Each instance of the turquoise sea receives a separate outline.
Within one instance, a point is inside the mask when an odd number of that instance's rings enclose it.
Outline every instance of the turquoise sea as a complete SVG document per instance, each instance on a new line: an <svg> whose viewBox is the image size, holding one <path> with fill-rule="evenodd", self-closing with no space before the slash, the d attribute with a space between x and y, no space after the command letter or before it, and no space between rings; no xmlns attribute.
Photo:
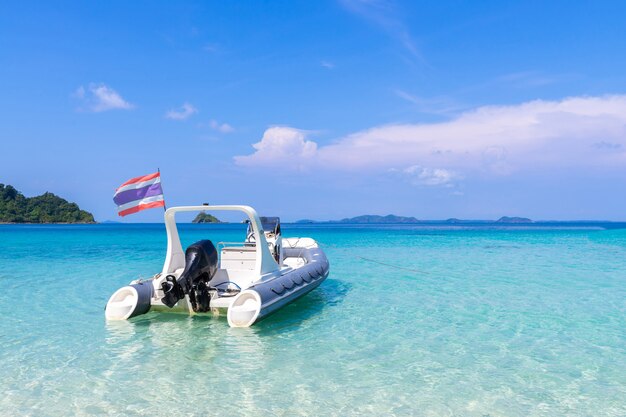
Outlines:
<svg viewBox="0 0 626 417"><path fill-rule="evenodd" d="M508 227L421 225L415 226L283 225L284 236L310 236L318 240L330 258L331 274L320 288L249 329L229 329L225 319L150 313L127 322L105 323L103 308L110 294L133 279L150 276L162 268L166 245L163 225L0 225L0 416L578 416L626 416L626 229L577 228L557 226ZM183 225L184 244L203 238L228 242L243 239L241 225Z"/></svg>

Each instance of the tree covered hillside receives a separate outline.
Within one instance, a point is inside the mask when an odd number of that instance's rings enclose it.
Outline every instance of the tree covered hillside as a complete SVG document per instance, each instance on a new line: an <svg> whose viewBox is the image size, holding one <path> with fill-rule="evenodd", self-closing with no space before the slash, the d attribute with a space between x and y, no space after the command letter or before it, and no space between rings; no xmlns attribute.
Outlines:
<svg viewBox="0 0 626 417"><path fill-rule="evenodd" d="M68 201L49 192L39 196L27 198L12 186L8 185L0 184L0 223L93 223L95 222L92 214L79 208L77 204L68 202Z"/></svg>
<svg viewBox="0 0 626 417"><path fill-rule="evenodd" d="M193 223L221 223L221 221L214 216L205 212L201 212L196 216L192 222Z"/></svg>

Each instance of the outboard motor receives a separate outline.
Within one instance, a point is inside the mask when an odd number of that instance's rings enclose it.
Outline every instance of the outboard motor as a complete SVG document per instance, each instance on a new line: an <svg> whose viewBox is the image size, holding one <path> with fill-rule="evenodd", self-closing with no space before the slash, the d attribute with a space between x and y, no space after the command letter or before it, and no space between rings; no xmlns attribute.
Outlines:
<svg viewBox="0 0 626 417"><path fill-rule="evenodd" d="M216 248L210 240L201 240L191 245L186 249L185 258L185 269L177 280L173 275L168 275L162 285L162 289L165 295L161 300L164 304L171 308L188 293L192 307L195 312L209 312L210 298L208 283L213 277L217 270L218 257Z"/></svg>

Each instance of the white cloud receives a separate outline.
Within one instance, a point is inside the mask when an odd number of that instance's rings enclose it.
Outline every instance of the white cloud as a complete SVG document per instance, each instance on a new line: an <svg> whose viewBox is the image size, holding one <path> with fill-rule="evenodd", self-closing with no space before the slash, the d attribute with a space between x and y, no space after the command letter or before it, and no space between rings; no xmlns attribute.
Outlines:
<svg viewBox="0 0 626 417"><path fill-rule="evenodd" d="M623 148L622 144L616 143L612 143L604 141L599 141L601 142L594 143L594 147L595 147L599 149L605 149L610 151L613 150L617 150Z"/></svg>
<svg viewBox="0 0 626 417"><path fill-rule="evenodd" d="M462 106L450 98L443 96L428 98L423 98L409 93L403 90L396 89L394 91L395 95L412 104L415 105L416 109L421 112L431 114L447 114L458 111L463 108Z"/></svg>
<svg viewBox="0 0 626 417"><path fill-rule="evenodd" d="M563 74L549 75L536 71L521 71L512 73L505 74L495 79L492 83L499 84L509 84L510 86L522 88L535 87L539 87L552 84L563 81L571 80L577 78L571 74Z"/></svg>
<svg viewBox="0 0 626 417"><path fill-rule="evenodd" d="M123 99L120 94L111 88L103 84L90 83L87 88L81 86L75 91L74 96L83 101L84 105L85 106L80 109L95 112L101 112L109 110L119 109L130 110L135 106Z"/></svg>
<svg viewBox="0 0 626 417"><path fill-rule="evenodd" d="M222 133L230 133L234 131L235 130L232 126L227 123L220 123L213 119L209 121L209 126L213 129Z"/></svg>
<svg viewBox="0 0 626 417"><path fill-rule="evenodd" d="M421 54L404 20L402 11L397 8L395 2L384 0L340 0L340 2L346 10L356 15L361 17L379 27L398 42L414 57L422 60Z"/></svg>
<svg viewBox="0 0 626 417"><path fill-rule="evenodd" d="M320 63L321 66L328 69L333 69L335 68L335 64L329 61L323 60Z"/></svg>
<svg viewBox="0 0 626 417"><path fill-rule="evenodd" d="M626 166L626 95L595 97L572 97L557 101L536 100L516 105L480 107L463 113L447 121L435 123L403 124L384 125L353 133L330 144L318 147L315 142L307 141L305 133L297 129L282 127L267 129L261 142L254 145L255 151L252 155L236 157L236 161L248 165L266 165L287 160L299 168L316 166L334 170L351 170L363 172L384 172L395 167L409 166L432 167L466 177L472 172L479 172L485 175L508 175L520 170L553 169L572 167L589 169ZM432 171L434 178L446 177ZM597 143L611 143L607 147Z"/></svg>
<svg viewBox="0 0 626 417"><path fill-rule="evenodd" d="M286 166L301 168L310 159L316 156L317 148L317 143L306 140L307 131L284 126L275 126L269 128L265 131L261 141L252 145L256 150L254 154L246 156L239 156L235 157L235 162L240 165L248 166L271 165L278 163L286 164Z"/></svg>
<svg viewBox="0 0 626 417"><path fill-rule="evenodd" d="M418 165L412 165L400 171L409 181L412 185L433 186L453 187L455 181L463 178L457 173L448 169L422 167Z"/></svg>
<svg viewBox="0 0 626 417"><path fill-rule="evenodd" d="M170 110L165 114L165 118L173 120L185 120L198 112L198 111L194 106L189 103L184 103L179 110L173 110L175 109Z"/></svg>

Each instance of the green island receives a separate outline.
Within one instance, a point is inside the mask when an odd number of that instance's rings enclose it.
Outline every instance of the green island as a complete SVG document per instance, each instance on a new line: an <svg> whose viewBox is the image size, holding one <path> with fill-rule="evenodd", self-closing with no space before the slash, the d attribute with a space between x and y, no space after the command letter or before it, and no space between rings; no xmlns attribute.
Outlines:
<svg viewBox="0 0 626 417"><path fill-rule="evenodd" d="M298 220L294 223L301 224L332 223L361 224L448 224L528 224L536 222L528 218L522 217L512 217L504 216L496 220L466 220L455 218L450 218L446 220L420 220L414 217L399 216L390 214L385 216L377 215L363 215L350 218L346 218L339 220L332 220L322 221L307 219Z"/></svg>
<svg viewBox="0 0 626 417"><path fill-rule="evenodd" d="M502 217L495 222L497 223L534 223L531 219L523 217L512 217L504 216Z"/></svg>
<svg viewBox="0 0 626 417"><path fill-rule="evenodd" d="M36 197L26 197L11 185L0 184L0 223L95 223L93 215L87 211L81 210L77 204L68 201L52 193L48 192Z"/></svg>
<svg viewBox="0 0 626 417"><path fill-rule="evenodd" d="M214 216L205 212L201 212L196 216L192 222L193 223L222 223L221 221Z"/></svg>
<svg viewBox="0 0 626 417"><path fill-rule="evenodd" d="M362 215L355 217L338 220L320 221L308 219L297 220L296 223L301 224L328 223L366 224L409 224L420 223L420 220L414 217L409 217L393 215L390 214L385 216L377 215Z"/></svg>
<svg viewBox="0 0 626 417"><path fill-rule="evenodd" d="M409 217L393 215L390 214L385 216L377 215L363 215L355 217L349 218L345 218L339 221L341 223L346 223L365 224L370 223L379 224L383 224L390 223L388 224L410 223L408 224L421 222L417 218L413 217Z"/></svg>

